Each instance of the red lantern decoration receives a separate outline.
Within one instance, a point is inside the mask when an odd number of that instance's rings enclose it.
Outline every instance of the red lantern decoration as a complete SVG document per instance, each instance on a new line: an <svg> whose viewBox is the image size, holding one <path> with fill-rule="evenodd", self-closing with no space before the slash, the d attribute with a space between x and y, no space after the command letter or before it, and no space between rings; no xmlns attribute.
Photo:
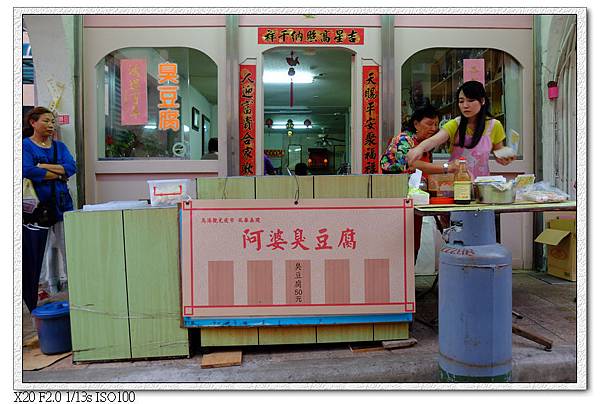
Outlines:
<svg viewBox="0 0 600 404"><path fill-rule="evenodd" d="M290 76L290 107L293 107L293 100L294 102L293 93L293 76L295 75L295 71L294 66L298 65L299 63L298 57L294 57L294 53L292 50L291 53L289 57L286 57L286 61L287 63L290 67L288 71L288 76Z"/></svg>

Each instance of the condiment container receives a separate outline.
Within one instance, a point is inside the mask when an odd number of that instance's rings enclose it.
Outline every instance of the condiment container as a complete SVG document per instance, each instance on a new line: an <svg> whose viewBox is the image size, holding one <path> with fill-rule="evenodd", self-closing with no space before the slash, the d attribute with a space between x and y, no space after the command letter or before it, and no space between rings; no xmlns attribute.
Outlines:
<svg viewBox="0 0 600 404"><path fill-rule="evenodd" d="M512 186L502 190L490 183L482 183L476 184L477 198L478 202L488 204L510 204L514 202L516 193L515 188Z"/></svg>

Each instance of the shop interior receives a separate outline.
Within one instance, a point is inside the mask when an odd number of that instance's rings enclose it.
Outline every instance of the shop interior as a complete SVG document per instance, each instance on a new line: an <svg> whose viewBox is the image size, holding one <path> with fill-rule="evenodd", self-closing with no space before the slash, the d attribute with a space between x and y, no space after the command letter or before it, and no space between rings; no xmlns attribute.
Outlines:
<svg viewBox="0 0 600 404"><path fill-rule="evenodd" d="M297 163L307 164L310 175L323 175L334 174L347 169L350 158L352 64L352 52L342 49L319 49L307 47L278 48L265 51L263 72L264 94L264 152L271 160L278 174L288 175L288 170L293 173Z"/></svg>
<svg viewBox="0 0 600 404"><path fill-rule="evenodd" d="M104 116L104 120L98 119L98 133L104 133L105 137L99 136L98 142L99 160L114 160L134 158L159 159L169 158L184 159L201 159L202 155L208 152L208 142L211 137L217 137L218 132L217 109L218 102L217 85L217 65L204 53L196 50L182 47L171 48L126 48L117 50L107 55L96 67L99 82L104 82L104 88L98 88L98 97L104 102L98 102L99 108L104 108L104 113L97 116ZM147 72L146 79L148 103L148 122L141 125L122 125L121 106L121 92L127 90L121 88L122 75L120 61L124 59L143 59L147 61ZM158 87L162 85L176 85L180 124L179 129L158 130L158 107L161 101ZM158 64L167 62L177 63L178 83L159 83L158 72Z"/></svg>
<svg viewBox="0 0 600 404"><path fill-rule="evenodd" d="M479 66L471 66L475 73L482 74L490 104L489 111L493 117L501 122L508 137L513 131L522 135L522 82L522 66L509 54L500 50L488 48L431 48L415 53L402 65L402 87L401 104L403 125L406 124L414 110L430 102L438 110L440 117L440 126L460 114L456 97L456 89L463 83L465 59L484 59L483 70L478 73ZM447 143L436 150L434 157L449 158ZM519 136L517 142L519 143L518 156L523 157L522 136Z"/></svg>

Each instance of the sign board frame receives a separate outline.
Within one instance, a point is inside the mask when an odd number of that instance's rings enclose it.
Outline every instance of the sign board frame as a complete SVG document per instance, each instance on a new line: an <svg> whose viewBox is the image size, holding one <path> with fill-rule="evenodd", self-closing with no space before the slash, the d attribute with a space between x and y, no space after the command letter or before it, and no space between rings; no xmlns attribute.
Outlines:
<svg viewBox="0 0 600 404"><path fill-rule="evenodd" d="M274 322L262 321L268 319L310 318L313 324L321 324L324 317L348 318L348 322L362 322L355 317L370 318L381 316L389 321L411 319L415 309L413 233L413 207L411 199L392 198L382 199L350 199L317 199L299 200L297 204L289 200L189 200L180 205L181 290L183 323L186 327L209 325L241 325L237 320L251 318L259 323L284 325L285 321Z"/></svg>

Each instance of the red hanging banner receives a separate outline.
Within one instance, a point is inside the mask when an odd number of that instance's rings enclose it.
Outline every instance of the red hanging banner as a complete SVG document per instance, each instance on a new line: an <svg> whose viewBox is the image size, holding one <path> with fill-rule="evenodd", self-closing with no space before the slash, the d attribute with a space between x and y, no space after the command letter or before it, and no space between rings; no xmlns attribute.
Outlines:
<svg viewBox="0 0 600 404"><path fill-rule="evenodd" d="M147 79L147 65L145 59L123 59L120 61L121 83L121 125L144 125L148 123Z"/></svg>
<svg viewBox="0 0 600 404"><path fill-rule="evenodd" d="M239 114L239 174L242 176L251 176L256 175L256 92L256 65L240 65Z"/></svg>
<svg viewBox="0 0 600 404"><path fill-rule="evenodd" d="M363 100L362 107L362 174L374 174L378 173L379 161L379 83L380 74L378 66L363 66L362 85Z"/></svg>
<svg viewBox="0 0 600 404"><path fill-rule="evenodd" d="M350 28L330 27L326 28L308 27L258 27L258 44L296 44L329 45L364 45L364 28Z"/></svg>

